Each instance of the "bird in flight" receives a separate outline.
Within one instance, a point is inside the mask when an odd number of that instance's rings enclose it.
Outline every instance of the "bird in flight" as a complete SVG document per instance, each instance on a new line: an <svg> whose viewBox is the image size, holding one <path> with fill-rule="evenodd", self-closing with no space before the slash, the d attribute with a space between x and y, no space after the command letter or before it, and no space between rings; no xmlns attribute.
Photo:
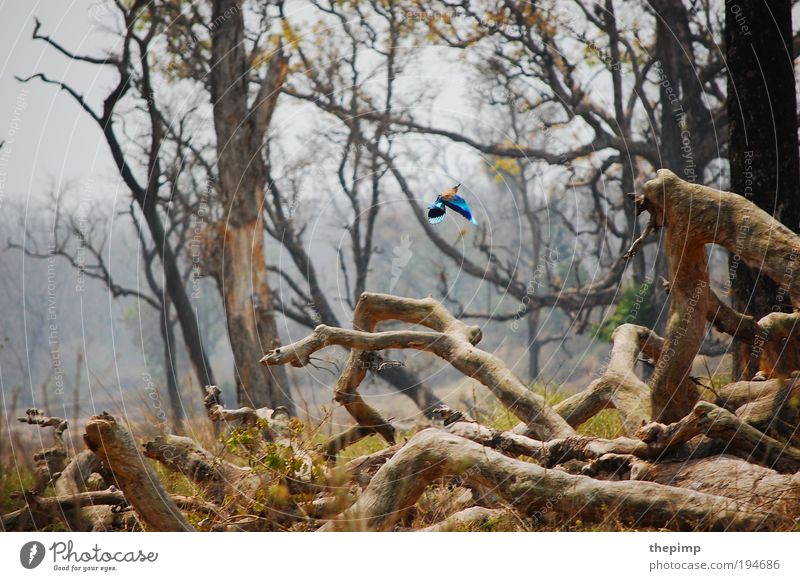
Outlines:
<svg viewBox="0 0 800 581"><path fill-rule="evenodd" d="M460 183L455 186L439 194L435 202L428 206L428 211L427 215L429 223L433 224L437 224L443 221L446 213L446 208L451 209L475 225L478 224L472 215L471 211L466 200L457 194L459 188L461 185Z"/></svg>

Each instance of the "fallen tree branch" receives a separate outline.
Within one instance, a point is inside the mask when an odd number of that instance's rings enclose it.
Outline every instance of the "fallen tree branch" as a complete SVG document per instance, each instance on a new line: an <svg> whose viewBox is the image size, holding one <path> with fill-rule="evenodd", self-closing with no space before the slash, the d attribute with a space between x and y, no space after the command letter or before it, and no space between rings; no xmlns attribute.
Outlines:
<svg viewBox="0 0 800 581"><path fill-rule="evenodd" d="M324 446L324 453L327 460L334 461L338 453L353 444L373 434L379 434L378 428L371 426L355 425L343 432L329 439ZM394 436L392 436L390 444L394 444Z"/></svg>
<svg viewBox="0 0 800 581"><path fill-rule="evenodd" d="M800 322L800 312L786 313L773 311L757 321L751 316L737 312L718 297L714 291L709 289L709 310L706 318L718 331L728 334L740 344L750 347L743 352L747 365L748 376L760 372L770 378L786 378L800 368L800 340L796 331Z"/></svg>
<svg viewBox="0 0 800 581"><path fill-rule="evenodd" d="M397 444L373 453L356 458L347 462L340 471L335 471L333 481L334 484L342 481L347 482L353 481L363 488L367 486L371 480L383 464L395 454L402 447Z"/></svg>
<svg viewBox="0 0 800 581"><path fill-rule="evenodd" d="M143 448L145 456L160 462L173 471L178 472L202 487L205 492L218 502L228 497L237 498L241 502L250 502L257 491L267 483L262 475L257 474L251 468L238 466L214 455L203 448L191 438L166 434L144 443Z"/></svg>
<svg viewBox="0 0 800 581"><path fill-rule="evenodd" d="M21 521L26 521L31 518L31 514L35 515L33 519L39 530L48 525L65 519L65 514L77 512L81 508L86 507L125 506L127 502L122 491L112 487L107 490L82 492L74 495L45 497L40 496L32 492L24 492L20 495L25 499L25 507L2 516L2 530L24 530L20 527Z"/></svg>
<svg viewBox="0 0 800 581"><path fill-rule="evenodd" d="M386 530L392 528L406 510L415 504L429 483L444 476L455 475L488 486L524 516L535 518L548 511L568 524L578 519L585 523L613 523L619 521L630 525L685 530L773 530L790 524L777 515L725 498L647 482L633 481L606 482L553 470L516 460L463 438L435 429L427 429L416 435L380 469L356 503L321 529Z"/></svg>
<svg viewBox="0 0 800 581"><path fill-rule="evenodd" d="M84 450L74 456L55 481L54 488L57 497L67 497L76 496L89 490L88 482L91 475L102 472L101 462L95 453L89 450ZM92 506L76 505L73 511L64 513L63 517L68 528L73 531L99 531L112 529L116 517L108 506ZM114 482L106 482L107 486Z"/></svg>
<svg viewBox="0 0 800 581"><path fill-rule="evenodd" d="M237 409L226 409L222 403L221 390L215 385L210 385L205 387L206 393L204 401L208 416L212 422L233 423L248 426L256 425L259 420L263 420L266 426L268 440L276 440L288 437L289 414L285 408L279 407L275 409L265 407L256 409L245 406Z"/></svg>
<svg viewBox="0 0 800 581"><path fill-rule="evenodd" d="M741 407L755 400L764 398L775 397L778 393L787 383L787 379L773 379L764 381L742 381L730 383L717 389L717 396L715 400L716 405L734 412Z"/></svg>
<svg viewBox="0 0 800 581"><path fill-rule="evenodd" d="M492 509L478 506L474 506L460 511L450 516L443 521L419 530L422 532L446 532L469 531L496 530L496 525L505 520L511 520L510 511L502 509Z"/></svg>
<svg viewBox="0 0 800 581"><path fill-rule="evenodd" d="M33 456L36 467L35 480L33 491L35 495L41 495L45 490L64 469L66 464L67 453L63 438L63 433L68 427L68 422L62 418L45 416L43 411L36 408L28 408L25 416L17 418L19 422L38 426L42 428L53 427L54 446L42 449Z"/></svg>
<svg viewBox="0 0 800 581"><path fill-rule="evenodd" d="M800 474L786 475L732 456L724 455L706 458L681 461L652 463L640 461L634 462L631 467L631 479L644 480L695 490L709 494L723 496L755 506L768 507L770 511L788 515L797 514L800 509Z"/></svg>
<svg viewBox="0 0 800 581"><path fill-rule="evenodd" d="M707 321L713 325L719 332L727 334L736 339L751 343L762 330L754 317L740 313L723 301L719 297L711 288L708 292L709 299L708 310L706 314Z"/></svg>
<svg viewBox="0 0 800 581"><path fill-rule="evenodd" d="M777 389L745 403L736 409L736 414L742 421L775 438L784 440L793 445L800 445L800 432L798 428L800 424L800 380L796 378L789 380L776 380L780 383Z"/></svg>
<svg viewBox="0 0 800 581"><path fill-rule="evenodd" d="M771 438L754 427L745 423L733 413L708 402L699 402L690 414L679 421L669 425L654 423L643 426L637 434L644 442L668 450L699 435L719 439L726 443L726 450L751 462L758 463L780 472L794 473L800 471L800 450Z"/></svg>
<svg viewBox="0 0 800 581"><path fill-rule="evenodd" d="M722 246L763 275L770 277L788 296L795 307L800 306L800 269L796 266L800 255L800 237L744 197L682 180L669 170L660 169L655 179L648 181L636 198L637 212L649 211L654 227L665 227L665 248L669 264L671 303L663 352L650 383L652 393L653 419L666 423L676 421L687 414L698 399L697 390L689 378L692 361L700 346L705 330L705 320L713 313L721 313L721 327L742 339L755 332L754 343L758 343L760 366L769 375L786 372L786 368L776 368L782 354L786 354L784 365L797 367L799 357L794 338L793 347L784 352L779 337L795 327L798 314L771 313L755 325L742 315L728 308L710 291L705 246L712 243Z"/></svg>
<svg viewBox="0 0 800 581"><path fill-rule="evenodd" d="M544 466L552 467L576 460L584 462L593 460L609 455L623 455L646 459L658 459L672 448L662 442L648 443L636 438L624 437L606 439L587 436L575 436L542 442L511 431L502 431L489 428L480 424L468 422L455 422L447 428L448 432L470 440L498 451L510 457L528 456Z"/></svg>
<svg viewBox="0 0 800 581"><path fill-rule="evenodd" d="M36 408L28 408L25 416L17 418L19 422L26 423L32 425L37 425L41 427L52 427L55 444L55 447L61 450L65 449L63 438L63 433L68 427L68 422L62 418L45 416L43 412Z"/></svg>
<svg viewBox="0 0 800 581"><path fill-rule="evenodd" d="M566 420L571 426L576 427L589 420L602 410L612 408L618 410L627 435L631 435L640 427L642 422L651 418L650 387L635 375L635 366L641 352L657 362L663 345L663 340L647 328L630 324L623 324L614 331L612 336L613 348L606 367L601 376L592 382L587 389L577 393L554 406L554 410Z"/></svg>
<svg viewBox="0 0 800 581"><path fill-rule="evenodd" d="M119 423L110 414L104 413L98 416L93 416L87 423L84 439L89 449L94 452L113 475L115 480L136 511L144 527L152 531L192 531L192 527L168 494L155 473L139 450L130 431Z"/></svg>
<svg viewBox="0 0 800 581"><path fill-rule="evenodd" d="M511 411L527 425L531 433L540 438L565 437L574 434L574 430L546 404L543 398L532 391L496 357L475 347L481 336L480 328L467 326L453 316L439 303L432 299L410 299L372 293L363 293L356 308L363 327L374 328L377 322L392 319L415 325L419 324L432 328L435 332L406 330L382 332L369 332L331 327L320 325L306 338L284 347L268 352L261 360L266 365L305 365L310 355L326 346L339 345L351 348L350 358L337 386L337 390L352 395L366 372L359 367L360 352L398 348L428 351L447 361L464 374L481 382ZM339 386L344 383L348 384L340 390Z"/></svg>

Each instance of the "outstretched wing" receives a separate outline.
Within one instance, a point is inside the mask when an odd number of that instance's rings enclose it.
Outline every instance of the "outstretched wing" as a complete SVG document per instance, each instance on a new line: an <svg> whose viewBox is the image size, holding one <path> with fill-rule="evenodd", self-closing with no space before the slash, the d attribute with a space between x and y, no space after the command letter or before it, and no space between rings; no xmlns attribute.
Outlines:
<svg viewBox="0 0 800 581"><path fill-rule="evenodd" d="M428 206L428 212L427 216L430 224L437 224L443 221L445 216L446 211L443 203L440 198L436 198L438 199L432 204Z"/></svg>
<svg viewBox="0 0 800 581"><path fill-rule="evenodd" d="M465 199L457 195L455 195L452 200L444 201L444 204L449 208L455 211L475 225L478 225L477 221L473 217L470 209Z"/></svg>

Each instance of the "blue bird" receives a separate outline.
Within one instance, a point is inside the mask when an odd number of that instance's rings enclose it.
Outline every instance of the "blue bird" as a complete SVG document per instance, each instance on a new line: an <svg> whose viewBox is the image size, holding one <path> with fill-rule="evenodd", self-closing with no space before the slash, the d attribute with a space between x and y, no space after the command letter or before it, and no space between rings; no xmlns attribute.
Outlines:
<svg viewBox="0 0 800 581"><path fill-rule="evenodd" d="M474 225L479 225L473 216L466 200L457 194L459 188L461 183L439 194L435 202L428 206L428 211L427 215L429 223L434 225L443 221L446 213L446 208L453 210L468 220Z"/></svg>

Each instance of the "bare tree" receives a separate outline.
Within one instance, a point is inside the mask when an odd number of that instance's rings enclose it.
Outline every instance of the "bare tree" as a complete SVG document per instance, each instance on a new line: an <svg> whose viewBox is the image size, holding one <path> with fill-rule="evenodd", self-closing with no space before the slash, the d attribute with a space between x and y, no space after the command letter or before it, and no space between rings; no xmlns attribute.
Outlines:
<svg viewBox="0 0 800 581"><path fill-rule="evenodd" d="M641 526L682 530L792 530L800 505L800 495L794 475L800 467L800 450L797 446L797 357L781 355L787 341L796 354L797 336L790 335L798 314L773 313L757 321L722 304L710 285L704 246L708 242L738 251L747 264L762 264L766 275L780 280L794 305L800 303L800 270L785 271L787 253L800 257L800 238L741 196L690 183L663 169L635 195L636 211L649 214L646 228L629 250L632 255L657 226L665 229L672 297L667 334L663 339L645 327L627 324L617 327L608 367L587 389L553 407L519 380L498 357L479 348L481 329L458 320L436 299L413 299L366 292L355 307L354 330L321 325L305 338L265 353L263 365L307 367L316 352L337 344L350 348L349 360L337 382L356 425L336 441L333 454L368 433L379 433L390 446L332 469L324 463L283 410L224 407L218 388L209 386L205 402L210 421L236 423L241 438L232 436L233 449L250 463L247 468L217 457L189 438L163 434L143 444L146 455L196 482L198 497L173 496L147 463L142 463L131 430L106 413L89 419L84 440L100 462L89 465L86 452L67 459L61 439L67 423L32 408L20 422L53 428L56 446L39 454L42 488L24 495L25 507L2 516L4 530L24 530L65 519L88 504L122 506L115 511L128 515L108 528L139 527L149 530L193 530L189 514L207 515L200 525L221 530L282 530L301 527L312 530L385 530L414 528L414 508L428 486L442 485L470 490L462 509L446 515L444 523L480 524L489 511L502 509L529 528L574 526L576 519L601 526ZM394 444L395 430L361 399L357 390L366 373L363 363L388 348L428 351L484 385L523 423L512 432L493 429L454 409L440 408L444 427L424 429L402 445ZM765 331L768 341L758 364L771 370L769 380L730 383L703 400L687 373L702 341L707 321L753 345ZM610 439L576 435L576 428L610 406L624 415L626 436ZM125 495L81 493L82 475L97 470L102 462ZM633 369L640 354L654 359L657 371L650 386L637 377ZM746 213L757 232L771 232L773 237L738 238ZM44 489L53 478L57 492L62 481L73 494L43 497ZM230 520L245 506L249 520ZM281 485L282 494L256 495ZM400 328L380 330L386 322L400 323Z"/></svg>
<svg viewBox="0 0 800 581"><path fill-rule="evenodd" d="M177 256L186 249L188 216L196 212L198 176L214 184L216 213L206 232L204 271L216 278L226 305L237 364L247 365L240 397L254 385L267 404L226 408L219 387L206 386L204 403L210 423L226 431L222 449L210 451L191 438L166 433L137 444L133 430L105 412L85 425L86 450L70 457L62 444L67 422L32 408L19 420L54 432L54 446L37 454L36 484L1 521L4 530L28 530L58 523L80 530L399 530L483 526L492 518L508 518L516 530L575 528L577 521L593 526L696 530L793 530L800 512L800 405L800 347L795 330L800 311L755 317L727 304L713 286L706 245L717 245L773 280L793 307L800 307L800 237L743 196L695 183L720 155L713 129L725 126L724 67L716 46L722 19L709 2L637 4L646 15L632 27L622 3L554 2L315 2L317 16L338 24L313 41L302 39L280 3L248 7L233 0L214 0L213 5L164 2L136 29L138 34L174 15L175 32L164 41L165 55L186 55L180 68L165 65L164 76L181 77L211 95L215 132L209 140L188 138L150 98L140 102L162 155L143 164L159 174L153 192L170 183L172 204L156 203L157 217L174 216L175 225L162 232ZM603 317L595 315L619 300L619 287L631 262L634 280L664 271L664 331L634 323L615 326L607 362L586 388L555 404L530 387L492 348L484 348L486 328L467 321L527 319L530 333L543 326L538 314L560 309L579 332ZM392 419L365 401L359 391L369 369L381 368L389 350L425 352L482 385L519 424L511 430L485 425L464 411L438 406L440 422L403 439ZM411 211L434 250L472 282L484 281L523 306L498 312L463 306L444 267L439 280L443 301L371 292L382 201L389 187ZM417 170L447 164L434 150L460 146L503 181L525 227L494 242L485 228L453 239L427 222L419 193L435 181ZM460 126L410 104L430 104L425 88L402 91L399 74L415 63L402 48L423 33L464 59L482 85L487 127ZM307 373L322 350L345 347L349 356L333 387L334 397L352 418L352 426L319 444L320 425L305 425L279 405L274 371L288 365ZM303 196L317 201L325 180L315 173L311 195L304 185L305 173L325 156L334 159L335 207L346 226L336 265L347 289L338 298L325 289L331 264L319 263L308 247ZM277 102L287 96L313 107L337 128L321 136L334 146L293 164L284 159L278 134L269 130ZM748 347L760 376L709 388L691 374L710 326ZM541 216L548 198L535 192L538 180L562 195L568 183L578 202L548 208L579 259L568 269L545 263L542 288L529 285L548 252ZM608 408L619 412L622 436L582 436L580 428ZM140 457L142 449L148 458L194 482L194 497L176 494ZM278 346L272 305L312 331L297 340ZM420 499L431 488L454 495L454 503L431 519ZM383 448L347 461L340 453L371 434L383 440ZM282 244L294 265L267 264L265 233ZM138 49L136 91L152 96ZM508 241L523 247L521 269L502 245ZM281 281L291 292L272 294L268 272ZM636 373L642 359L654 368L647 382ZM257 343L263 332L275 343L263 352ZM663 164L662 148L674 170L650 171ZM338 323L352 313L352 326Z"/></svg>
<svg viewBox="0 0 800 581"><path fill-rule="evenodd" d="M261 350L278 346L279 338L273 312L273 301L268 279L263 224L263 208L269 161L265 156L264 144L289 63L280 47L270 55L257 91L252 98L250 89L251 65L256 53L265 48L256 43L251 54L246 51L243 13L240 3L234 0L215 0L212 5L211 22L210 96L214 112L220 201L223 207L223 221L216 226L217 243L220 248L218 278L225 305L231 343L236 361L237 383L241 391L240 400L257 406L270 405L294 409L285 372L272 373L258 366L256 354Z"/></svg>
<svg viewBox="0 0 800 581"><path fill-rule="evenodd" d="M474 56L478 66L475 101L495 121L496 132L464 130L418 119L411 114L419 108L391 107L372 98L356 104L339 100L342 80L353 80L336 66L314 67L304 62L310 86L289 85L289 94L312 102L345 123L357 120L361 133L369 125L397 135L386 148L376 139L364 138L361 144L387 164L426 234L440 253L463 273L493 286L517 300L521 307L510 312L466 312L467 316L503 321L524 319L529 329L529 374L536 376L538 350L549 338L538 338L537 312L555 307L566 312L579 331L586 330L601 311L618 301L626 263L621 255L641 231L631 201L624 194L633 190L642 163L657 168L674 162L688 178L700 174L717 156L726 136L715 136L713 129L724 128L724 91L720 90L721 60L712 50L722 26L708 5L650 13L648 24L632 27L619 20L612 0L598 6L576 0L569 7L561 3L527 4L500 2L485 6L470 2L437 2L401 6L404 16L400 35L424 34L438 38L443 45ZM402 166L411 153L402 150L404 138L418 140L420 136L464 146L493 162L493 170L504 178L512 196L519 196L525 245L530 245L532 270L548 262L550 249L534 219L546 201L530 199L531 179L546 170L550 179L559 174L571 189L586 197L594 212L588 217L589 229L572 227L582 210L551 204L544 209L572 234L571 243L587 248L583 264L573 261L568 272L531 289L532 272L515 268L515 257L506 257L481 238L475 240L475 252L465 253L427 224L414 191L429 184L415 176L410 180ZM663 253L654 253L649 270L645 251L633 257L633 283L644 287L656 305L667 304L658 277L667 275ZM519 171L515 164L541 164L546 168L513 176L503 166ZM612 88L611 96L593 89L600 79ZM684 41L681 55L675 54L673 32ZM581 281L581 270L597 272L590 282ZM664 66L679 67L682 76L674 78ZM663 141L663 150L674 153L666 163L657 144ZM591 136L575 145L574 134ZM683 150L686 134L691 135L688 153ZM684 58L693 68L676 66ZM362 12L363 21L372 22L368 13ZM654 34L645 38L648 25ZM702 33L691 32L703 25Z"/></svg>
<svg viewBox="0 0 800 581"><path fill-rule="evenodd" d="M175 308L194 371L201 386L215 383L213 375L194 313L179 266L179 260L168 237L160 207L161 197L161 148L164 136L163 120L159 112L152 83L150 48L158 28L158 23L154 16L157 9L155 4L137 0L129 6L117 5L123 26L120 36L121 47L118 54L101 57L75 54L48 36L40 32L41 26L37 19L32 38L44 42L68 58L100 67L110 67L116 70L119 76L117 83L103 101L102 112L92 108L81 93L66 82L51 79L41 72L19 80L26 82L37 80L56 86L68 94L85 113L98 124L108 145L117 170L139 208L146 223L162 266L165 290ZM148 155L143 177L137 177L134 164L128 159L118 132L119 106L135 90L143 105L149 124L144 147Z"/></svg>

